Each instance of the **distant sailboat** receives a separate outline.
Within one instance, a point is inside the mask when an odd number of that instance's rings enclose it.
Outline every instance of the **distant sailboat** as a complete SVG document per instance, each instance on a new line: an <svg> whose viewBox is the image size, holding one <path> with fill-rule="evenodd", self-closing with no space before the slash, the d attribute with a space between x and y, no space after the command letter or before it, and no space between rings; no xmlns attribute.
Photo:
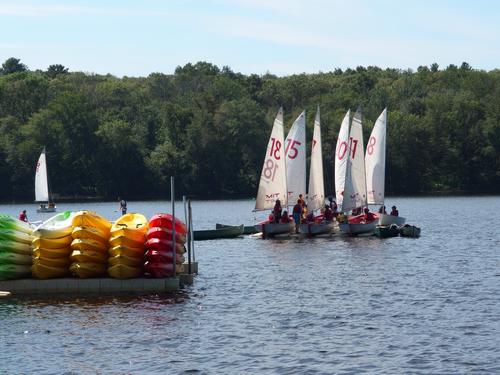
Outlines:
<svg viewBox="0 0 500 375"><path fill-rule="evenodd" d="M315 118L313 135L311 147L310 173L309 178L309 186L307 198L307 207L310 212L321 209L325 205L324 182L323 169L321 132L320 121L320 111L318 106ZM332 233L334 226L334 222L315 222L313 223L305 223L300 225L300 232L310 235L314 235Z"/></svg>
<svg viewBox="0 0 500 375"><path fill-rule="evenodd" d="M385 170L386 146L387 109L384 109L378 118L374 126L367 144L365 159L366 172L367 194L367 203L370 205L384 205L385 195ZM393 216L382 213L379 213L379 225L386 226L393 224L400 226L404 224L406 219L399 216Z"/></svg>
<svg viewBox="0 0 500 375"><path fill-rule="evenodd" d="M37 212L56 212L56 207L51 199L48 181L47 167L45 146L39 158L36 166L35 181L35 202L47 202L45 203L41 203L39 209L38 207Z"/></svg>
<svg viewBox="0 0 500 375"><path fill-rule="evenodd" d="M283 117L283 111L281 107L275 119L271 135L267 147L256 200L255 211L273 209L277 199L281 202L282 207L286 207L288 194L286 174L286 168L284 142ZM263 237L289 233L294 230L294 223L272 223L266 221L260 223L255 226L257 230L263 234Z"/></svg>

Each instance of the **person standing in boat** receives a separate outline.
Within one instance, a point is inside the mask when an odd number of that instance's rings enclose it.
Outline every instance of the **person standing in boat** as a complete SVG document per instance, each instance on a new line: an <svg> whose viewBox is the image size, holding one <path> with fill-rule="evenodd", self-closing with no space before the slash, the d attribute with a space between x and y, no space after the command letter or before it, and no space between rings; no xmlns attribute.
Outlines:
<svg viewBox="0 0 500 375"><path fill-rule="evenodd" d="M298 204L299 202L301 206L304 207L305 205L305 200L303 198L303 194L299 194L298 200Z"/></svg>
<svg viewBox="0 0 500 375"><path fill-rule="evenodd" d="M26 210L23 210L19 215L18 219L25 222L29 222L28 221Z"/></svg>
<svg viewBox="0 0 500 375"><path fill-rule="evenodd" d="M294 205L292 213L293 218L295 223L295 227L296 233L298 233L301 220L301 216L303 208L300 198L299 198L296 205Z"/></svg>
<svg viewBox="0 0 500 375"><path fill-rule="evenodd" d="M118 198L119 202L119 208L123 216L124 215L127 213L127 203L124 199L120 199L120 197Z"/></svg>
<svg viewBox="0 0 500 375"><path fill-rule="evenodd" d="M337 217L338 213L338 207L335 201L332 197L330 197L328 198L329 202L329 207L332 212L333 216L333 217Z"/></svg>
<svg viewBox="0 0 500 375"><path fill-rule="evenodd" d="M399 216L399 213L396 206L392 206L392 208L390 214L392 216Z"/></svg>
<svg viewBox="0 0 500 375"><path fill-rule="evenodd" d="M278 199L277 198L273 211L274 215L275 223L279 223L281 218L282 213L282 209L280 200Z"/></svg>

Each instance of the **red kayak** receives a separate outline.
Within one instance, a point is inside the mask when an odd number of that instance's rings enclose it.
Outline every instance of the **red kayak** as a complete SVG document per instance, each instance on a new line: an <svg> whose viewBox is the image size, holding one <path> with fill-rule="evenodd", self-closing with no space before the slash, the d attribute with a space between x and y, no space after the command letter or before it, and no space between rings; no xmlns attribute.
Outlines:
<svg viewBox="0 0 500 375"><path fill-rule="evenodd" d="M153 277L158 278L169 277L174 275L173 265L171 264L162 263L146 262L144 266L144 270Z"/></svg>
<svg viewBox="0 0 500 375"><path fill-rule="evenodd" d="M149 228L157 227L166 228L172 230L173 226L173 215L169 214L160 213L155 215L150 219L149 224ZM182 221L175 217L175 231L185 235L187 231L186 225Z"/></svg>
<svg viewBox="0 0 500 375"><path fill-rule="evenodd" d="M145 254L145 258L148 262L153 263L160 263L171 264L172 262L172 252L170 251L166 251L148 250ZM176 253L176 263L178 264L182 264L185 260L183 255L181 254Z"/></svg>
<svg viewBox="0 0 500 375"><path fill-rule="evenodd" d="M164 228L160 227L151 227L147 232L147 239L157 238L172 241L173 237L173 233L171 229ZM176 231L175 237L176 241L176 243L185 243L186 241L186 236L183 234Z"/></svg>
<svg viewBox="0 0 500 375"><path fill-rule="evenodd" d="M173 242L168 240L156 238L151 238L146 242L145 247L147 250L166 251L164 252L172 251L173 243ZM177 243L176 241L176 253L183 254L185 251L184 245L181 243Z"/></svg>

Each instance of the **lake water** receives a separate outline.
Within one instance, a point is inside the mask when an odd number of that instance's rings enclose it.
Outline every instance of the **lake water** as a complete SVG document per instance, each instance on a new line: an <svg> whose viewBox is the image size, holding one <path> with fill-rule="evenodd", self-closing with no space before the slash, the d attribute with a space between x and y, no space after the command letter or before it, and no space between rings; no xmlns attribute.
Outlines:
<svg viewBox="0 0 500 375"><path fill-rule="evenodd" d="M500 373L500 227L497 220L500 209L500 197L440 197L436 198L390 198L386 206L396 204L401 215L422 228L422 237L418 239L402 238L379 239L374 237L352 238L340 236L310 240L264 240L248 237L238 239L196 242L195 250L200 272L192 286L175 295L154 295L138 297L12 299L0 300L0 373L123 373L294 374L391 374L414 373L431 374ZM193 201L195 229L212 228L216 222L253 224L253 201ZM112 220L118 218L117 203L59 204L59 209L93 209ZM170 202L129 202L129 210L150 216L157 212L170 212ZM0 205L0 212L16 214L27 207L29 220L40 220L31 207L20 205ZM178 204L176 210L183 217L182 205Z"/></svg>

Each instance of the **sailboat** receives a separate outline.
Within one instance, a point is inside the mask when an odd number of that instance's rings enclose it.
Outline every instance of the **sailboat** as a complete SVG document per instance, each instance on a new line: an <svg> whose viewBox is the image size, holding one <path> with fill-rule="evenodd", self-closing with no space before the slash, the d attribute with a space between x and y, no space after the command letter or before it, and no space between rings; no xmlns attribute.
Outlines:
<svg viewBox="0 0 500 375"><path fill-rule="evenodd" d="M39 158L36 166L35 181L35 202L47 202L45 203L41 203L39 209L38 207L37 212L41 213L48 212L56 212L56 207L52 200L51 200L48 181L47 167L46 158L46 152L45 146Z"/></svg>
<svg viewBox="0 0 500 375"><path fill-rule="evenodd" d="M322 208L325 202L323 169L321 131L320 124L320 110L318 106L315 118L313 136L311 147L311 156L310 165L309 186L307 200L307 204L308 210L312 212ZM300 232L310 236L314 235L331 233L334 228L334 222L315 222L313 223L309 223L301 224L299 228Z"/></svg>
<svg viewBox="0 0 500 375"><path fill-rule="evenodd" d="M302 111L293 124L285 140L286 172L288 195L288 204L292 206L297 202L300 194L305 194L306 190L306 134L305 111Z"/></svg>
<svg viewBox="0 0 500 375"><path fill-rule="evenodd" d="M367 203L370 205L378 205L383 206L385 197L385 169L386 147L387 108L385 108L378 118L371 133L366 149L365 160L366 172L367 194ZM404 224L406 220L404 217L387 215L383 213L379 213L379 226L389 226L393 224L400 226Z"/></svg>
<svg viewBox="0 0 500 375"><path fill-rule="evenodd" d="M287 187L286 170L284 143L283 116L283 109L280 108L274 122L272 132L267 147L258 190L255 207L254 211L270 210L274 207L276 200L280 200L283 208L287 206L288 191ZM263 238L276 235L289 233L294 230L294 222L284 223L271 223L268 221L264 221L255 226L258 231L262 233Z"/></svg>
<svg viewBox="0 0 500 375"><path fill-rule="evenodd" d="M364 148L363 141L361 112L357 111L353 117L350 130L346 141L345 136L345 129L341 129L337 145L336 156L336 162L340 159L346 158L345 163L341 164L345 171L338 171L345 176L343 190L342 192L341 211L346 212L352 210L362 209L367 206L365 163L363 152ZM372 233L377 223L377 220L366 221L365 214L354 216L348 218L347 222L339 223L339 227L342 232L352 235L367 233Z"/></svg>

